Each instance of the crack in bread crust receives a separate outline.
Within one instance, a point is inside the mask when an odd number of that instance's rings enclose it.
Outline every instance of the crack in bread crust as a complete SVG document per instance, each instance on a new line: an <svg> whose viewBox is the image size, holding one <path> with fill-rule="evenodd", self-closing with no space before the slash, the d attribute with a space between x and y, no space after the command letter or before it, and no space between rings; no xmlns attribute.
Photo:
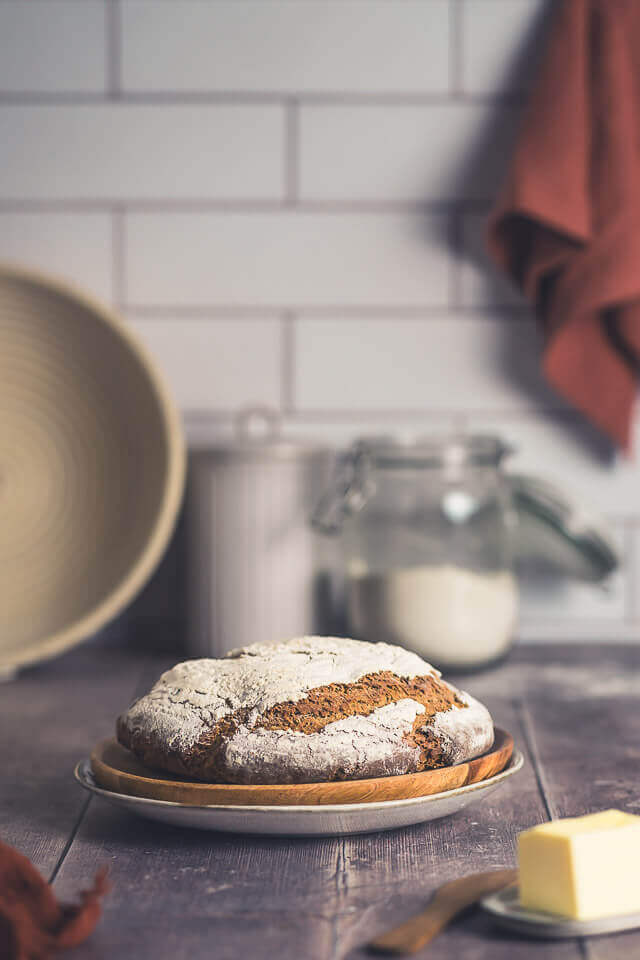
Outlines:
<svg viewBox="0 0 640 960"><path fill-rule="evenodd" d="M410 733L405 735L405 739L420 750L420 761L419 770L425 770L439 768L449 765L446 751L441 740L425 723L425 715L419 715L414 722Z"/></svg>
<svg viewBox="0 0 640 960"><path fill-rule="evenodd" d="M346 684L334 683L310 690L306 697L298 701L278 704L267 711L258 719L256 726L268 729L286 729L309 734L318 732L330 723L356 715L366 716L379 708L404 699L412 699L425 707L425 712L420 714L420 720L425 721L436 713L465 705L453 690L433 676L429 675L412 678L399 677L389 670L366 675L356 682Z"/></svg>
<svg viewBox="0 0 640 960"><path fill-rule="evenodd" d="M331 723L356 716L366 717L382 707L404 700L411 700L424 706L404 740L420 750L419 770L446 765L445 754L436 736L425 728L429 720L437 714L468 706L456 691L434 675L400 677L387 669L365 675L356 682L328 684L311 689L302 700L280 702L252 720L250 708L237 710L220 720L204 733L188 752L177 752L157 743L141 730L129 730L124 722L118 724L118 737L121 743L133 751L144 764L210 782L235 782L236 778L228 768L226 760L227 744L239 728L244 726L254 730L280 730L309 735L320 732ZM288 760L283 756L283 769ZM332 779L341 777L339 772Z"/></svg>

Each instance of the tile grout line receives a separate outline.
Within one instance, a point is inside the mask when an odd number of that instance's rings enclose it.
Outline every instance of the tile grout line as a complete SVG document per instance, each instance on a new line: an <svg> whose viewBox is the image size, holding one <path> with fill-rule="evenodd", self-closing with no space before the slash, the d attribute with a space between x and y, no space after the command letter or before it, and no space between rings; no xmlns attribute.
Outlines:
<svg viewBox="0 0 640 960"><path fill-rule="evenodd" d="M350 408L325 409L313 408L304 410L294 409L290 414L291 418L302 423L347 423L353 421L363 422L383 419L390 422L404 419L427 420L438 420L451 419L461 415L468 417L468 412L463 409L449 408L438 409L413 407L397 409L381 408L366 409ZM505 422L520 422L524 419L531 418L535 419L540 412L551 414L555 412L547 407L542 410L502 411L494 410L474 411L474 416L496 417L500 416ZM233 415L233 409L220 407L215 410L197 407L189 407L182 410L183 415L195 417L205 417L216 412L218 416ZM606 619L604 623L612 622ZM615 514L611 517L616 518Z"/></svg>
<svg viewBox="0 0 640 960"><path fill-rule="evenodd" d="M284 135L285 139L284 156L284 200L287 207L297 206L299 197L299 105L297 100L293 98L287 102L285 110L285 124Z"/></svg>
<svg viewBox="0 0 640 960"><path fill-rule="evenodd" d="M295 354L295 315L287 310L281 317L281 380L280 387L281 391L280 402L283 415L290 415L294 412L295 400L294 394L295 390L294 386L295 382L294 372Z"/></svg>
<svg viewBox="0 0 640 960"><path fill-rule="evenodd" d="M454 101L458 101L464 99L462 88L463 45L462 38L462 0L450 0L449 9L449 21L450 37L449 54L450 58L449 77L451 96Z"/></svg>
<svg viewBox="0 0 640 960"><path fill-rule="evenodd" d="M409 307L397 306L328 304L317 306L294 304L244 304L219 302L188 305L177 303L162 304L144 303L132 303L127 306L130 313L142 319L149 317L155 319L182 317L208 319L215 315L226 317L230 315L254 318L273 318L288 313L299 314L302 321L309 319L361 319L373 322L382 321L446 319L458 320L462 322L521 322L530 318L530 308L491 306L453 306L449 304ZM483 318L490 311L493 316ZM456 314L455 318L451 317L452 312Z"/></svg>
<svg viewBox="0 0 640 960"><path fill-rule="evenodd" d="M307 93L292 90L274 91L249 91L231 90L209 91L123 91L120 82L120 43L115 43L118 59L107 65L107 77L117 81L118 100L133 105L174 106L199 104L212 106L230 104L244 105L285 104L293 98L302 105L377 106L406 106L427 107L463 103L480 107L493 106L513 107L525 105L527 97L523 94L473 94L460 92L430 93L415 91L360 92L346 91ZM33 105L52 106L107 102L106 93L71 90L65 91L26 90L0 91L0 104ZM117 27L120 19L116 16L107 22ZM110 10L114 0L104 0Z"/></svg>
<svg viewBox="0 0 640 960"><path fill-rule="evenodd" d="M112 299L114 308L120 311L124 311L126 300L125 237L125 218L124 208L117 207L112 210L111 219L112 243Z"/></svg>
<svg viewBox="0 0 640 960"><path fill-rule="evenodd" d="M454 310L459 310L462 304L461 287L461 267L463 252L463 213L454 205L450 213L450 222L449 226L451 255L449 259L449 309Z"/></svg>
<svg viewBox="0 0 640 960"><path fill-rule="evenodd" d="M0 91L0 106L40 106L44 107L96 105L104 105L107 101L107 93L109 78L109 64L106 52L109 48L105 47L104 82L104 92L74 91L43 91L39 92L26 90L20 91ZM108 4L108 0L102 1Z"/></svg>
<svg viewBox="0 0 640 960"><path fill-rule="evenodd" d="M525 421L538 422L540 412L547 414L555 414L557 422L575 425L577 421L563 419L561 411L545 410L484 410L470 415L468 410L451 408L434 409L422 408L411 408L391 409L387 408L369 409L348 408L330 409L296 409L287 414L292 421L329 427L342 425L353 422L364 423L383 420L391 423L409 419L418 421L423 420L451 420L458 417L466 417L467 427L473 424L472 417L478 416L500 418L505 423L521 423ZM183 407L182 414L190 418L225 417L232 417L234 412L233 408ZM605 513L608 521L634 523L640 522L640 517L626 513ZM602 624L611 623L610 619L604 619Z"/></svg>
<svg viewBox="0 0 640 960"><path fill-rule="evenodd" d="M638 580L637 557L635 539L635 526L628 521L624 521L623 539L625 563L624 568L625 596L625 622L631 625L638 619L638 612L635 591Z"/></svg>
<svg viewBox="0 0 640 960"><path fill-rule="evenodd" d="M105 6L106 34L106 92L109 100L120 100L122 95L121 86L121 40L122 36L121 25L121 13L120 0L104 0Z"/></svg>
<svg viewBox="0 0 640 960"><path fill-rule="evenodd" d="M247 196L240 197L188 196L180 198L127 196L105 196L82 197L68 195L59 197L34 197L0 198L0 212L102 212L117 204L126 205L131 213L140 214L179 215L228 214L251 212L257 215L284 213L282 198L269 199ZM364 199L356 200L307 200L295 203L296 211L302 214L320 214L337 216L357 214L386 216L399 214L418 216L424 215L445 216L456 210L461 213L476 214L485 212L489 201L470 197L445 200L409 201Z"/></svg>

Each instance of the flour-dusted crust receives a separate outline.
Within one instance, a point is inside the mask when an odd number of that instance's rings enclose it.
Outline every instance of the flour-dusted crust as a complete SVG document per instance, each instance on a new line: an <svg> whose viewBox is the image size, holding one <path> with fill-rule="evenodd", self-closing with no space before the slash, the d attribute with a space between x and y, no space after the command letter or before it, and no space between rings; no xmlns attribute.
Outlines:
<svg viewBox="0 0 640 960"><path fill-rule="evenodd" d="M241 783L285 783L356 779L408 773L461 762L484 753L493 744L493 724L485 706L441 680L439 672L415 654L393 645L325 637L304 637L269 646L257 645L233 651L225 658L185 661L162 675L150 692L135 702L118 721L118 739L148 765L203 781Z"/></svg>

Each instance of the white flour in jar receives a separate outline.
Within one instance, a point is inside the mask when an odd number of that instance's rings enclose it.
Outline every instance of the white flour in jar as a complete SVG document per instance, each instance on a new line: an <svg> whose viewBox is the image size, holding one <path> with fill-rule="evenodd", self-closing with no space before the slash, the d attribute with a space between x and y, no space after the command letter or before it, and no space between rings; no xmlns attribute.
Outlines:
<svg viewBox="0 0 640 960"><path fill-rule="evenodd" d="M478 573L451 565L424 565L390 570L383 573L350 573L347 582L347 601L350 626L354 635L362 639L396 643L416 651L437 666L471 666L488 662L505 653L510 645L517 615L518 591L516 579L509 571Z"/></svg>

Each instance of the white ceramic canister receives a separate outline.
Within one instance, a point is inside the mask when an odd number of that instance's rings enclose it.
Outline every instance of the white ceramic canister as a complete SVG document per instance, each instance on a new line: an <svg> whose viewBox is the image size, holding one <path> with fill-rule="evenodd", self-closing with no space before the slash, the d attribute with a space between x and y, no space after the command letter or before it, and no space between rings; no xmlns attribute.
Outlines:
<svg viewBox="0 0 640 960"><path fill-rule="evenodd" d="M187 561L187 639L190 656L219 656L234 648L258 642L272 643L282 639L321 631L330 615L328 577L322 570L319 553L323 549L309 523L312 509L331 471L334 456L327 447L279 437L277 419L266 413L259 414L270 425L268 434L256 437L251 434L250 421L256 421L255 413L240 418L236 439L191 453L188 476L186 511Z"/></svg>

